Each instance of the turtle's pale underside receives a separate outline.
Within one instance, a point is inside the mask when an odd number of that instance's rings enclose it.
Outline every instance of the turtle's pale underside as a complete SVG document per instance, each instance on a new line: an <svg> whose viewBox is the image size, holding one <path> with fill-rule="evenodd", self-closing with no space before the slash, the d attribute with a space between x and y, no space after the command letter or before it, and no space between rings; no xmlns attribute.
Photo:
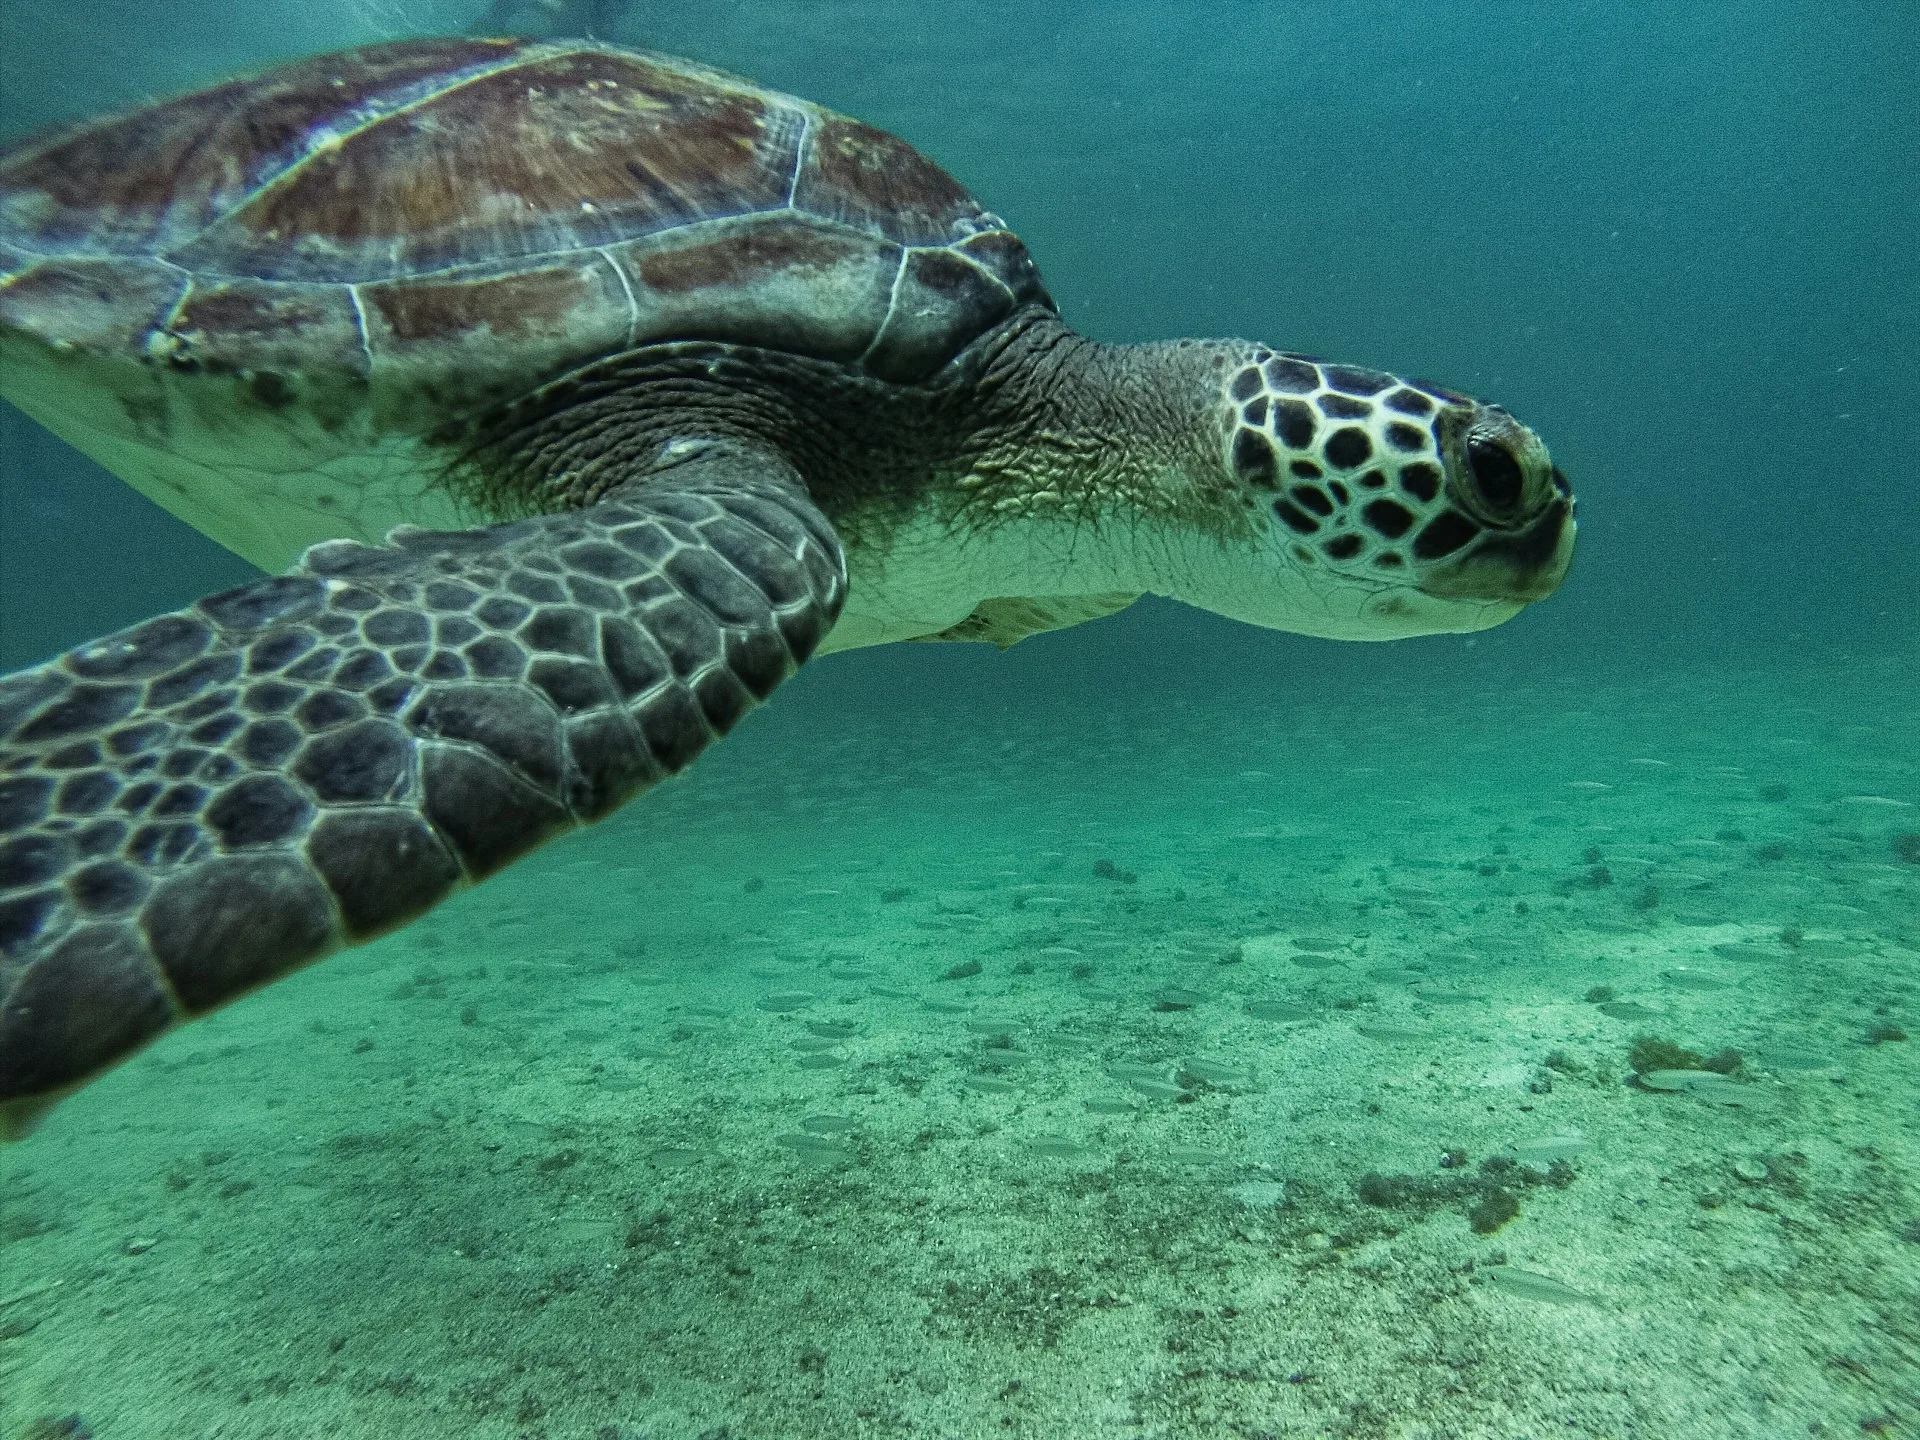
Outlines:
<svg viewBox="0 0 1920 1440"><path fill-rule="evenodd" d="M1359 640L1485 628L1556 588L1572 554L1573 500L1538 437L1501 410L1438 387L1233 340L1104 346L1065 327L1021 241L943 172L891 135L699 65L596 43L410 40L299 62L0 151L0 381L8 398L189 523L278 575L140 625L0 682L0 1118L8 1131L168 1028L340 947L388 932L562 831L598 818L686 765L814 653L908 639L1016 640L1162 594L1259 625Z"/></svg>

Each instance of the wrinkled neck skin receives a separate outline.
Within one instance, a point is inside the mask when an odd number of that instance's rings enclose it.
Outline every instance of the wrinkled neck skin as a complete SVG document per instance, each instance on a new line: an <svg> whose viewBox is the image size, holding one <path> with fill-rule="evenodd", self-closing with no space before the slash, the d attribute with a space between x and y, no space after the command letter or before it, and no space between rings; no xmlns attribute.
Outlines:
<svg viewBox="0 0 1920 1440"><path fill-rule="evenodd" d="M1183 583L1195 566L1191 551L1246 537L1222 460L1228 423L1218 397L1235 345L1188 341L1136 346L1108 345L1077 335L1047 312L1035 310L1017 318L956 365L965 402L948 448L935 458L909 509L887 524L844 510L835 519L849 538L850 596L846 614L822 648L828 651L936 634L965 619L981 601L1005 597L1112 597L1112 607L1150 591L1195 599L1206 587Z"/></svg>
<svg viewBox="0 0 1920 1440"><path fill-rule="evenodd" d="M1110 345L1079 336L1046 312L1032 311L992 338L975 386L979 404L978 450L958 487L996 512L1041 517L1051 510L1099 524L1117 512L1159 522L1211 525L1233 490L1223 463L1228 421L1221 403L1222 376L1248 347L1244 342L1184 340L1138 345Z"/></svg>
<svg viewBox="0 0 1920 1440"><path fill-rule="evenodd" d="M1201 551L1250 535L1223 462L1229 417L1221 402L1221 378L1247 347L1244 342L1179 341L1137 346L1106 345L1080 336L1036 307L1009 319L924 383L908 387L860 377L827 362L706 342L649 346L569 378L499 417L477 442L470 488L497 514L583 504L670 466L689 438L716 437L772 449L793 465L847 548L850 582L847 607L821 653L939 634L966 619L980 601L1001 597L1167 594L1207 604L1187 579Z"/></svg>

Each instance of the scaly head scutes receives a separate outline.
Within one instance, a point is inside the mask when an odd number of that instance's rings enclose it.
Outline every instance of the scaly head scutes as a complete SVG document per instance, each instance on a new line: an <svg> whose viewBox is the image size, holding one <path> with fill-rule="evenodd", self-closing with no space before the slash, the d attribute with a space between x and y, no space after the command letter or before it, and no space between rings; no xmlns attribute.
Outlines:
<svg viewBox="0 0 1920 1440"><path fill-rule="evenodd" d="M1227 464L1239 484L1271 516L1270 539L1293 567L1324 570L1343 582L1359 582L1371 589L1370 620L1407 619L1407 630L1483 629L1556 590L1567 572L1575 539L1574 502L1569 486L1537 435L1504 410L1430 383L1257 346L1224 380Z"/></svg>

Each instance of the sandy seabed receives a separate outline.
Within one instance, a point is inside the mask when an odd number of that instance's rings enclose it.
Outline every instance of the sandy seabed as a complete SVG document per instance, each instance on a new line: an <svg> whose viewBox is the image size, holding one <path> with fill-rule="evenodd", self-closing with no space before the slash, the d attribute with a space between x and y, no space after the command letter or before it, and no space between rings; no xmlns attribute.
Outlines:
<svg viewBox="0 0 1920 1440"><path fill-rule="evenodd" d="M1904 1432L1920 1414L1920 1040L1920 870L1898 837L1920 829L1912 656L1878 666L1682 676L1293 697L1258 716L1222 699L966 716L934 698L879 716L816 692L789 714L777 703L676 783L372 947L341 956L176 1034L63 1106L0 1159L0 1435L125 1440L321 1436L694 1440L922 1436L1703 1440ZM1732 1073L1662 1091L1633 1078L1635 1038L1664 1040Z"/></svg>

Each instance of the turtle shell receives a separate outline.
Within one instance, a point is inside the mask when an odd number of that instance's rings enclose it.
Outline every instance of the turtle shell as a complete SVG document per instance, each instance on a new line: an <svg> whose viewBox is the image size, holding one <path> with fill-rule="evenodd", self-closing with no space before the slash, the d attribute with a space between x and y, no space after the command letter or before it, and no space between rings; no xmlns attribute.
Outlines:
<svg viewBox="0 0 1920 1440"><path fill-rule="evenodd" d="M318 466L396 433L422 435L609 355L655 340L706 339L768 347L841 363L893 382L921 381L1020 305L1050 302L1022 242L949 176L899 139L825 109L690 62L583 41L428 39L377 45L294 63L0 151L0 359L67 369L7 384L29 409L138 485L138 465L78 431L132 427L141 446L183 454L227 444L226 457L278 475ZM111 392L119 413L63 425L56 391L76 381ZM218 539L216 526L155 494ZM174 477L179 493L204 482Z"/></svg>

